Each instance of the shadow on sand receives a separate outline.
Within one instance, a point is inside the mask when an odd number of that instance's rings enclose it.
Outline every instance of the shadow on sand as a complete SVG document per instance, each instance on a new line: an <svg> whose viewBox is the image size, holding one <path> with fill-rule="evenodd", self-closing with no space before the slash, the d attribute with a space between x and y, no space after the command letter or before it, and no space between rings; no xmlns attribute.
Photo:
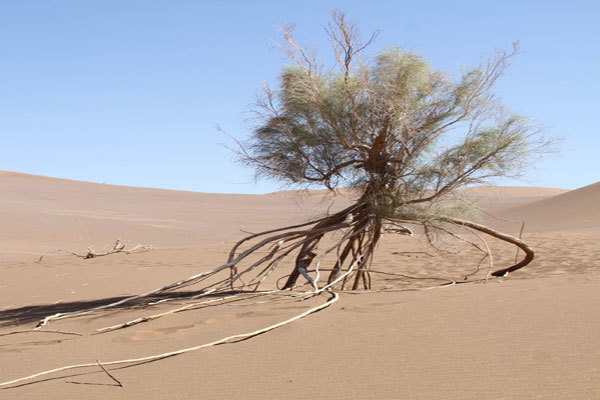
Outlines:
<svg viewBox="0 0 600 400"><path fill-rule="evenodd" d="M4 327L25 326L31 324L36 324L41 320L46 317L53 314L80 311L113 303L125 299L130 296L119 296L85 301L67 302L28 306L0 311L0 328ZM112 310L125 309L131 309L145 307L151 303L166 299L175 299L179 298L184 299L202 294L202 291L179 291L152 295L135 301L130 301L110 309ZM228 293L221 292L218 294L206 295L205 298L216 297L220 297L237 293L233 291Z"/></svg>

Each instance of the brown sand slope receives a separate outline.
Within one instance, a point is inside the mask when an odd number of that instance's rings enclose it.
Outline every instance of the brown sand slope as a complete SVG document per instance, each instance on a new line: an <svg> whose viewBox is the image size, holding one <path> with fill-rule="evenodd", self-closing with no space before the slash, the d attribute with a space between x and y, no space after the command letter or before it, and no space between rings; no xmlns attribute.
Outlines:
<svg viewBox="0 0 600 400"><path fill-rule="evenodd" d="M464 192L467 198L474 202L482 208L490 210L497 210L520 206L568 192L569 191L565 189L538 187L514 186L478 186L465 189Z"/></svg>
<svg viewBox="0 0 600 400"><path fill-rule="evenodd" d="M98 250L120 238L134 245L141 243L160 247L171 246L180 246L237 239L245 234L239 230L257 231L310 219L324 212L333 202L323 194L307 197L295 194L243 195L211 194L118 186L76 181L0 171L0 255L6 257L10 254L38 254L59 248L84 249L93 243ZM345 200L341 199L338 203L343 205Z"/></svg>
<svg viewBox="0 0 600 400"><path fill-rule="evenodd" d="M341 300L330 308L266 334L251 339L126 368L110 369L124 385L121 389L99 367L48 376L32 384L0 390L0 399L210 399L233 398L262 399L346 398L351 399L524 399L591 399L600 397L600 318L597 310L600 299L600 229L525 234L538 256L532 265L509 276L509 280L493 279L487 284L463 284L426 291L397 291L439 283L434 277L462 279L482 256L470 247L465 259L448 254L436 254L418 237L385 235L373 263L372 270L432 278L425 280L406 279L393 275L376 275L374 285L380 292L357 294L342 293ZM317 196L300 199L293 192L259 196L205 194L112 186L0 172L0 382L70 364L139 357L193 346L234 334L248 332L282 321L324 301L323 296L303 301L268 297L195 308L101 335L79 336L48 332L54 330L94 333L96 329L180 307L180 301L157 304L151 307L93 314L52 323L41 332L30 332L38 320L46 315L75 309L110 298L141 293L222 264L240 228L252 230L274 227L325 212L330 203ZM40 263L34 261L41 252L63 247L82 251L89 245L111 243L116 237L161 247L155 251L82 260L65 254L53 254ZM483 188L477 190L501 203L523 206L551 193L553 189L544 190ZM511 262L515 251L492 242L496 266ZM568 199L582 207L579 195ZM537 203L553 202L570 192Z"/></svg>
<svg viewBox="0 0 600 400"><path fill-rule="evenodd" d="M236 195L199 193L107 185L0 171L0 257L6 258L10 255L26 254L35 255L60 248L84 249L91 244L100 249L120 238L133 245L141 243L161 247L183 246L234 240L244 235L239 229L253 232L307 220L325 212L330 205L334 209L348 204L351 194L346 191L343 197L336 198L335 204L326 191L294 192L282 192L263 195ZM486 208L515 206L527 203L559 193L562 189L514 187L481 187L467 189L467 195Z"/></svg>
<svg viewBox="0 0 600 400"><path fill-rule="evenodd" d="M110 371L125 385L120 389L99 369L54 375L52 380L0 391L0 397L10 399L218 399L228 398L261 399L445 399L596 399L600 391L597 375L600 362L600 320L597 314L599 275L580 280L567 276L454 287L424 292L378 293L345 296L333 307L267 334L234 344L219 346L143 365ZM250 331L287 318L314 304L290 302L249 306L233 305L186 312L104 335L82 338L53 334L35 334L1 337L0 377L10 379L63 365L100 360L104 361L154 354L205 343L230 334ZM56 324L55 328L70 330L98 327L134 318L144 314L130 312L87 319Z"/></svg>
<svg viewBox="0 0 600 400"><path fill-rule="evenodd" d="M600 228L600 181L593 184L548 198L508 209L501 212L502 216L515 220L522 220L526 222L528 231L560 231L576 229L589 229Z"/></svg>

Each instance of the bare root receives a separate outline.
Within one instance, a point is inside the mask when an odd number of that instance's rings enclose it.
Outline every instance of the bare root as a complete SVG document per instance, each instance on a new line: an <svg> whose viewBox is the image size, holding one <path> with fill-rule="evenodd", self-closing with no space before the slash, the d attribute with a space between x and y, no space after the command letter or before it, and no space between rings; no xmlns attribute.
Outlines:
<svg viewBox="0 0 600 400"><path fill-rule="evenodd" d="M105 367L156 360L261 334L320 310L339 299L333 288L372 291L372 274L383 274L415 279L434 279L446 282L428 287L406 288L398 290L428 290L456 285L456 281L449 278L419 277L372 270L371 265L375 249L383 231L404 235L412 235L412 230L395 221L385 226L383 221L370 213L366 203L360 202L341 211L314 221L259 233L253 233L237 242L233 247L225 264L144 293L128 297L112 303L83 310L53 314L43 318L34 329L38 330L54 321L88 314L126 305L147 305L183 298L177 294L152 303L154 297L203 282L202 288L186 298L201 300L172 309L99 329L93 335L114 331L187 310L250 298L242 295L261 296L275 293L305 299L327 292L332 296L326 303L284 321L252 332L230 336L205 344L166 353L131 359L81 364L57 368L0 384L0 386L12 385L46 375L71 369L100 366L107 375L117 382ZM488 257L489 265L484 281L491 276L503 276L528 264L533 258L533 251L521 240L472 222L443 216L437 218L435 223L426 224L420 221L402 221L407 224L422 225L425 229L425 236L433 247L441 250L435 243L436 238L431 229L438 230L472 246L484 254L479 264ZM526 254L523 260L507 268L492 271L494 265L491 249L479 232L515 245ZM295 258L294 266L282 289L261 291L261 287L281 263L288 258ZM127 250L118 240L110 251L99 253L89 249L86 255L70 253L85 259L117 253L149 249L145 245ZM482 246L446 228L443 224L465 228L478 237ZM318 248L325 234L338 238L320 252ZM300 275L311 289L292 293ZM334 261L331 266L322 266L328 257ZM54 331L59 333L79 335L77 333ZM324 272L328 272L326 279L320 277ZM210 300L206 296L216 296Z"/></svg>
<svg viewBox="0 0 600 400"><path fill-rule="evenodd" d="M352 278L351 290L370 290L372 286L370 269L376 246L385 228L381 220L370 214L366 203L360 202L343 210L318 220L249 235L236 243L231 250L227 262L220 266L145 293L128 297L112 303L84 310L54 314L46 317L39 322L35 329L40 329L52 321L84 315L134 302L145 301L152 296L169 292L210 280L194 298L244 291L256 292L283 260L289 257L295 257L295 264L282 289L289 290L294 288L300 275L311 287L310 295L317 295L338 285L344 290ZM490 262L485 281L491 276L503 276L528 264L533 258L533 251L521 240L472 222L443 216L438 218L439 224L434 227L468 243L486 255L480 262L487 258ZM515 245L525 252L525 257L521 262L504 269L493 271L493 256L485 239L478 235L483 247L444 228L442 223L463 227L489 235ZM325 284L320 282L323 261L325 257L335 253L335 260ZM332 245L319 253L318 248L324 235L340 232L342 237ZM436 244L430 227L422 222L409 220L405 222L424 225L426 237L434 248L443 251ZM151 320L162 315L155 315L124 323L120 326L105 328L111 330ZM413 232L396 221L392 221L397 233L408 234ZM112 251L102 255L125 251L124 246L117 241ZM229 277L216 278L223 271L229 271ZM315 267L311 275L308 268L314 262ZM178 312L176 308L168 313Z"/></svg>
<svg viewBox="0 0 600 400"><path fill-rule="evenodd" d="M113 380L120 384L121 383L109 373L106 367L110 366L154 361L214 346L226 343L231 343L243 339L259 335L275 329L305 317L328 307L339 300L339 295L334 292L330 292L331 297L326 302L283 321L251 332L238 334L226 337L207 343L187 348L172 351L160 354L151 355L143 357L111 361L100 363L97 359L96 362L80 364L70 365L44 371L24 377L4 382L0 382L0 387L9 386L28 381L44 376L69 370L100 366Z"/></svg>

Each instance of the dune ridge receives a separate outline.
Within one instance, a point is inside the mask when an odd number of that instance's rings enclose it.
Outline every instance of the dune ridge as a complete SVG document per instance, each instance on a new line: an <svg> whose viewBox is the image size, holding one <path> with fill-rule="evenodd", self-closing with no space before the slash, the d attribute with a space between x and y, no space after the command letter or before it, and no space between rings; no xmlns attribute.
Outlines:
<svg viewBox="0 0 600 400"><path fill-rule="evenodd" d="M547 231L559 231L579 229L591 229L600 228L600 181L578 189L563 193L527 204L510 208L501 212L502 216L510 219L526 221L528 230L540 232Z"/></svg>

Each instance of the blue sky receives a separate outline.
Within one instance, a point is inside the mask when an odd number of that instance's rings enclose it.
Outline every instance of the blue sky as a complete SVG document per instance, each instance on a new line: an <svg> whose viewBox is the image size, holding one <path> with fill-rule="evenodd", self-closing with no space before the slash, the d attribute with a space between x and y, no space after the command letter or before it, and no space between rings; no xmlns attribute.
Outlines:
<svg viewBox="0 0 600 400"><path fill-rule="evenodd" d="M216 130L216 123L240 140L249 133L248 108L264 82L275 83L279 72L287 62L282 53L270 44L268 38L277 38L276 27L294 22L299 43L316 46L324 55L330 48L321 27L329 21L329 12L335 8L345 10L350 20L357 22L365 35L379 28L382 33L371 49L375 51L396 45L422 54L435 68L455 73L461 66L475 65L498 49L509 49L513 41L520 41L521 51L495 89L506 106L547 126L550 134L563 137L560 156L548 157L528 173L525 181L502 181L506 184L531 185L574 189L600 180L600 137L597 120L600 108L600 3L595 1L421 1L249 1L79 1L0 1L0 169L74 179L115 184L222 193L262 193L277 190L279 186L269 181L253 182L253 172L235 163L232 154L218 143L232 144L231 140Z"/></svg>

